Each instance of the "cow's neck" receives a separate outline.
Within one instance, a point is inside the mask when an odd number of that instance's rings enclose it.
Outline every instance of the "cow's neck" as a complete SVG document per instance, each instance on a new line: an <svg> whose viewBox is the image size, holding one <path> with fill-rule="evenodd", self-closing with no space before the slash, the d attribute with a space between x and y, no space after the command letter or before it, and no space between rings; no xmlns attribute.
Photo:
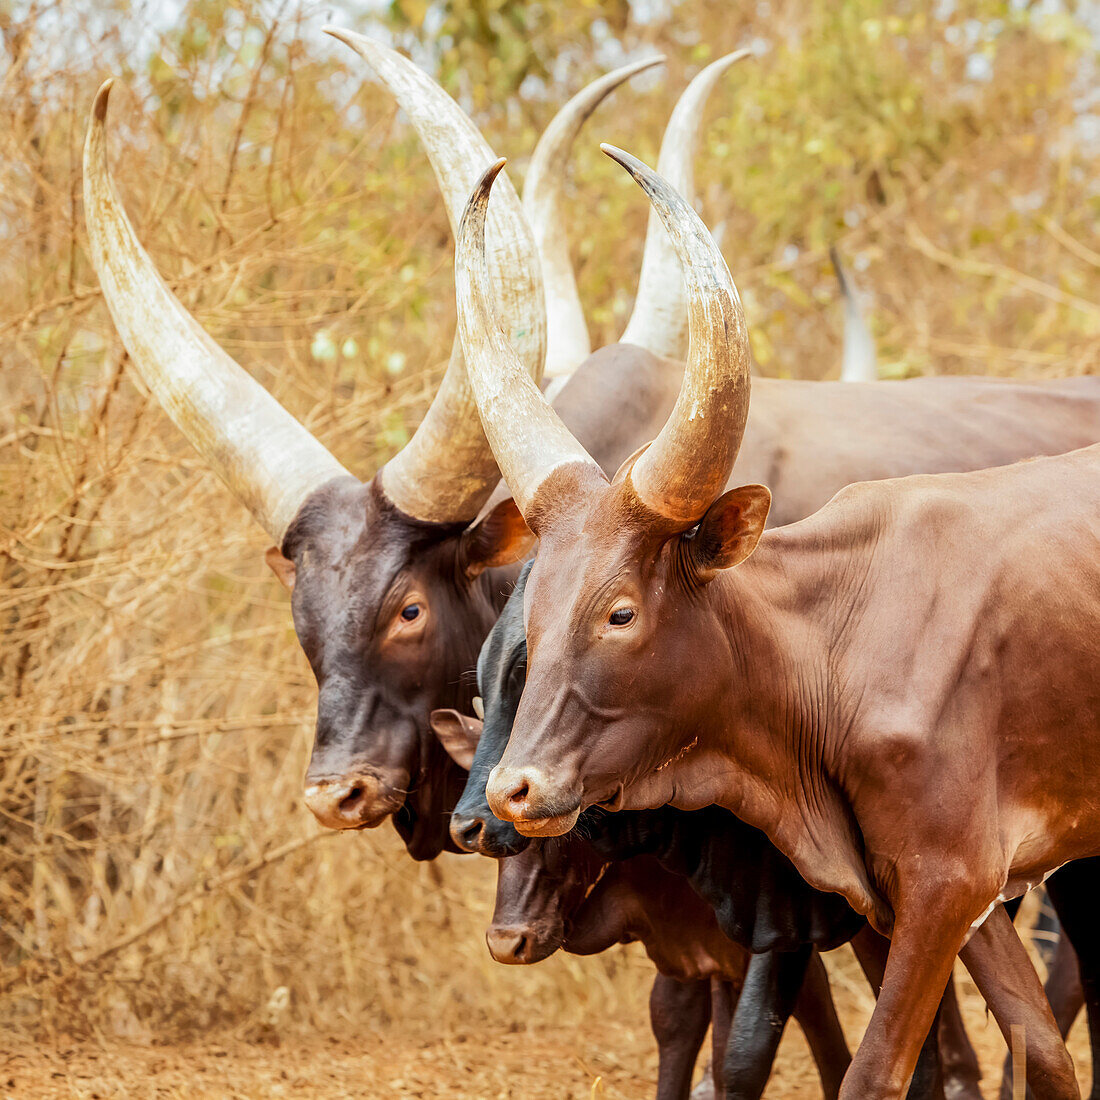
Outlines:
<svg viewBox="0 0 1100 1100"><path fill-rule="evenodd" d="M588 955L603 952L616 944L634 942L643 936L645 922L635 892L622 880L621 865L612 861L605 869L569 922L569 930L565 947L571 954Z"/></svg>
<svg viewBox="0 0 1100 1100"><path fill-rule="evenodd" d="M843 893L860 913L881 912L881 901L871 890L862 859L862 840L838 782L835 764L845 736L845 717L836 686L834 662L849 611L861 588L860 564L867 559L856 544L832 551L815 524L801 524L766 534L752 558L712 582L709 598L729 647L709 646L703 675L717 686L718 705L710 704L699 718L698 746L674 765L675 804L690 809L713 801L762 831L788 856L811 885ZM846 565L840 574L833 566L840 560Z"/></svg>

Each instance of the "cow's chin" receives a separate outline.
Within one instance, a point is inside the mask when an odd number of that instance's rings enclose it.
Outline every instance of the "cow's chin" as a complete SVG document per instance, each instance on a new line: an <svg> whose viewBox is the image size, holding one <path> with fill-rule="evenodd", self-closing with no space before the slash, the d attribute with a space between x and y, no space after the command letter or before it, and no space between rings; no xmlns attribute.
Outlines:
<svg viewBox="0 0 1100 1100"><path fill-rule="evenodd" d="M515 820L513 823L518 832L524 836L536 838L561 836L572 830L576 824L581 811L579 806L567 813L536 819Z"/></svg>
<svg viewBox="0 0 1100 1100"><path fill-rule="evenodd" d="M411 858L417 861L425 861L435 859L446 848L449 837L442 815L427 814L413 799L407 799L404 803L393 815L393 823Z"/></svg>

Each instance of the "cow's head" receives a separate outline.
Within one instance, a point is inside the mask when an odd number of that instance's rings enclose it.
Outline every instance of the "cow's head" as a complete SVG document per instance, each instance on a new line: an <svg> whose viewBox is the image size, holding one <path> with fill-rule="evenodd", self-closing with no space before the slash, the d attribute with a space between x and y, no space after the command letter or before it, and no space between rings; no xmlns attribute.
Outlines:
<svg viewBox="0 0 1100 1100"><path fill-rule="evenodd" d="M427 829L438 839L465 777L440 751L429 728L429 715L441 702L468 709L475 688L471 677L479 642L495 620L496 605L484 571L523 552L530 537L515 506L507 499L473 524L419 522L395 508L379 478L365 485L349 478L331 482L313 494L288 531L277 566L291 571L293 617L297 635L310 661L319 689L315 742L306 778L305 800L322 824L336 828L370 827L400 809L396 824L403 834Z"/></svg>
<svg viewBox="0 0 1100 1100"><path fill-rule="evenodd" d="M460 849L496 858L514 855L526 847L528 840L510 823L494 817L486 797L487 779L505 751L523 689L526 667L526 647L523 617L524 592L531 565L526 564L505 607L482 646L477 663L478 698L474 702L479 717L474 718L453 710L441 709L432 713L432 728L451 757L469 773L464 789L451 815L450 830L452 840Z"/></svg>
<svg viewBox="0 0 1100 1100"><path fill-rule="evenodd" d="M623 788L671 764L717 702L720 687L699 673L698 653L731 645L719 609L703 597L710 579L749 556L763 530L771 495L761 486L748 486L721 494L737 453L748 409L750 356L746 323L737 293L716 245L692 209L663 179L627 154L604 147L646 190L678 253L689 295L690 349L681 396L658 440L631 458L610 482L570 434L525 375L493 314L480 245L489 190L501 161L486 172L471 198L461 227L456 262L460 330L483 420L502 472L540 546L526 589L527 678L508 747L489 781L487 795L494 813L531 836L559 835L571 829L583 807L594 804L617 805Z"/></svg>
<svg viewBox="0 0 1100 1100"><path fill-rule="evenodd" d="M508 964L528 964L541 961L564 945L575 917L603 873L606 862L586 840L573 836L535 841L521 853L499 861L496 899L492 921L485 935L489 949L495 961Z"/></svg>
<svg viewBox="0 0 1100 1100"><path fill-rule="evenodd" d="M370 827L393 813L413 855L433 856L446 840L446 816L463 782L429 731L429 712L442 704L467 708L473 693L467 679L500 600L500 580L491 585L487 571L522 556L532 539L518 511L508 499L480 514L500 476L480 425L457 340L444 380L424 420L407 446L366 485L352 476L321 443L203 332L159 276L124 212L108 168L105 126L110 81L95 99L85 150L85 207L91 255L121 338L144 381L176 423L275 541L266 559L291 594L295 626L320 688L316 744L306 780L308 804L324 825L340 828ZM471 121L443 91L405 58L360 36L343 35L388 86L424 137L454 224L480 166L492 152ZM492 227L494 291L515 322L512 334L532 375L538 378L545 354L545 311L538 257L518 198L509 185Z"/></svg>

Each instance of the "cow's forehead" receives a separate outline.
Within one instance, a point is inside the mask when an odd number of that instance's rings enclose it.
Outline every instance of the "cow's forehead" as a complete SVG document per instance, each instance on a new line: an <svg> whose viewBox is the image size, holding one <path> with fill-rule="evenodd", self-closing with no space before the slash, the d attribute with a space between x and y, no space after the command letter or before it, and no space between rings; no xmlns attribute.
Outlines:
<svg viewBox="0 0 1100 1100"><path fill-rule="evenodd" d="M335 577L352 579L362 594L366 589L383 595L398 572L418 564L431 567L440 552L453 545L462 526L424 523L403 515L384 498L374 483L365 485L346 479L338 479L316 493L296 522L293 538L297 547L312 559L309 563Z"/></svg>
<svg viewBox="0 0 1100 1100"><path fill-rule="evenodd" d="M639 514L630 495L617 485L611 485L569 514L542 541L526 599L527 624L555 621L564 627L576 625L578 620L586 618L597 604L602 612L605 603L631 587L652 569L668 535Z"/></svg>
<svg viewBox="0 0 1100 1100"><path fill-rule="evenodd" d="M374 484L363 485L349 478L334 482L317 492L296 521L288 546L299 568L294 597L296 626L306 649L321 648L331 657L338 657L339 639L354 640L355 649L370 646L378 628L388 622L392 604L414 590L431 601L454 579L454 557L462 525L426 524L403 515L385 499ZM439 608L447 617L454 601L445 598Z"/></svg>

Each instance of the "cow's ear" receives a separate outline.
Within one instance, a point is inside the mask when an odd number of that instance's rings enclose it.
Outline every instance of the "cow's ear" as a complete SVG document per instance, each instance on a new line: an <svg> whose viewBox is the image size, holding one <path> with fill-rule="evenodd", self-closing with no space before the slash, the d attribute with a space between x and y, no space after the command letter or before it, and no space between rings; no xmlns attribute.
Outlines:
<svg viewBox="0 0 1100 1100"><path fill-rule="evenodd" d="M465 770L469 771L479 742L483 723L478 719L464 715L453 709L437 709L431 712L430 724L440 743L455 763Z"/></svg>
<svg viewBox="0 0 1100 1100"><path fill-rule="evenodd" d="M285 588L289 591L293 591L296 575L296 567L294 562L283 555L278 547L272 546L265 553L265 561Z"/></svg>
<svg viewBox="0 0 1100 1100"><path fill-rule="evenodd" d="M508 497L494 506L463 533L461 551L463 567L468 577L472 578L489 568L507 565L526 556L536 541L512 498Z"/></svg>
<svg viewBox="0 0 1100 1100"><path fill-rule="evenodd" d="M685 541L685 548L690 557L695 578L705 583L720 571L740 564L753 552L764 530L771 501L770 491L762 485L747 485L727 491L711 505L692 536Z"/></svg>

